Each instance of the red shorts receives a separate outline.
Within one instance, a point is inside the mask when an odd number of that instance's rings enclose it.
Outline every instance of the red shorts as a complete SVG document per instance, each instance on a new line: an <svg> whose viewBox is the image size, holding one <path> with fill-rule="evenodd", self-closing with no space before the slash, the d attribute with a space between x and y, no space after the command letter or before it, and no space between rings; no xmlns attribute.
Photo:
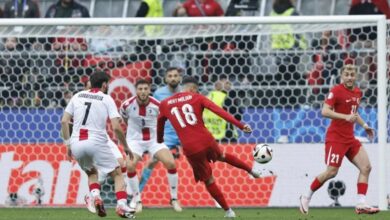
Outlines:
<svg viewBox="0 0 390 220"><path fill-rule="evenodd" d="M210 162L214 162L219 159L222 155L222 152L216 142L215 141L212 145L205 149L197 153L190 155L187 156L187 159L193 170L194 175L196 182L201 181L205 181L209 179L212 175L212 169L210 163Z"/></svg>
<svg viewBox="0 0 390 220"><path fill-rule="evenodd" d="M327 142L325 144L325 161L326 165L336 167L340 167L342 163L342 161L345 155L351 162L353 159L358 153L360 149L361 145L360 141L359 141L355 139L353 141L349 143L345 143Z"/></svg>

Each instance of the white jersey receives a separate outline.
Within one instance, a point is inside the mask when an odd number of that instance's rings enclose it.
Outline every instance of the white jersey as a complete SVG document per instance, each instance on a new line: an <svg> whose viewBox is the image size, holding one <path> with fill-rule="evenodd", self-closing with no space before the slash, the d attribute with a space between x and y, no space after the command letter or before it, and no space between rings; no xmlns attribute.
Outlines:
<svg viewBox="0 0 390 220"><path fill-rule="evenodd" d="M127 120L127 128L126 139L129 141L157 141L157 137L156 133L157 127L157 119L159 112L159 101L149 95L149 103L146 105L139 105L135 96L123 102L120 108L120 113L125 120Z"/></svg>
<svg viewBox="0 0 390 220"><path fill-rule="evenodd" d="M71 137L71 142L77 140L95 140L102 143L106 143L108 141L108 137L106 129L107 119L109 118L111 119L120 117L117 108L113 99L109 95L105 94L99 90L95 89L84 91L79 92L72 97L65 110L65 111L73 116L73 131Z"/></svg>

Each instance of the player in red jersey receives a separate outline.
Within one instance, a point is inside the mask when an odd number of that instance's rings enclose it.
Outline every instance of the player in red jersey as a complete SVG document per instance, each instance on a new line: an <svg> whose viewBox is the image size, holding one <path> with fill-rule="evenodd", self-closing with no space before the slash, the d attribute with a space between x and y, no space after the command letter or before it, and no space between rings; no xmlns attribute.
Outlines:
<svg viewBox="0 0 390 220"><path fill-rule="evenodd" d="M210 194L226 212L225 217L235 218L235 213L228 205L222 193L215 182L212 173L210 162L220 161L225 162L231 165L244 170L256 178L261 174L251 168L252 167L242 161L232 154L222 152L212 135L205 126L202 117L203 111L205 107L247 133L253 132L249 125L245 125L238 121L234 117L205 97L197 93L198 91L198 85L197 80L191 77L183 78L182 85L183 83L182 91L164 100L160 104L160 112L157 125L157 142L163 143L164 124L167 119L170 121L177 133L188 161L192 167L196 181L201 181L205 183L206 188Z"/></svg>
<svg viewBox="0 0 390 220"><path fill-rule="evenodd" d="M327 131L325 143L325 160L327 167L325 171L317 176L312 183L308 194L300 196L300 211L304 214L308 214L309 208L309 203L314 192L318 190L326 181L336 176L341 165L344 155L359 169L359 173L357 186L358 202L355 210L357 214L374 214L379 212L379 209L367 205L365 196L367 191L369 175L371 170L370 162L367 153L358 140L354 136L354 123L357 123L364 128L369 138L373 140L374 134L374 130L366 124L357 112L362 95L360 89L355 86L356 76L356 66L348 64L341 69L341 74L342 83L333 87L330 92L324 104L322 111L322 116L333 119Z"/></svg>

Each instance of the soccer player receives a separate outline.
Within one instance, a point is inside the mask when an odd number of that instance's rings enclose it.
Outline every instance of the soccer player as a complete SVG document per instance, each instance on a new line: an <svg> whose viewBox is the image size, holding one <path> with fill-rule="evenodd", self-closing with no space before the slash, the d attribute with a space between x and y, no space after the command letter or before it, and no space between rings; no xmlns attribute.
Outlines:
<svg viewBox="0 0 390 220"><path fill-rule="evenodd" d="M127 205L127 194L125 191L125 184L120 167L111 150L107 143L108 141L106 127L107 118L110 118L113 129L119 140L123 145L126 153L131 160L133 155L127 144L126 140L120 125L120 116L116 107L113 99L107 94L109 77L105 72L98 71L91 75L90 79L92 88L86 91L82 91L74 95L68 104L64 112L61 122L64 142L68 148L68 156L73 156L78 162L83 171L87 174L89 183L90 192L98 215L102 217L106 216L103 201L100 196L100 185L98 182L98 170L104 173L111 175L115 182L115 189L117 201L116 213L123 218L134 218L134 212ZM71 137L69 130L69 123L73 118L73 131Z"/></svg>
<svg viewBox="0 0 390 220"><path fill-rule="evenodd" d="M166 85L156 90L153 95L157 100L161 101L167 98L180 91L180 87L179 85L182 79L181 74L181 70L176 67L172 67L167 69L166 74L164 78ZM164 135L164 142L173 153L175 159L179 158L180 154L180 149L179 151L180 144L179 139L172 125L169 122L165 124ZM151 175L153 169L158 162L158 161L153 158L150 158L142 173L140 183L140 192L142 192L147 182Z"/></svg>
<svg viewBox="0 0 390 220"><path fill-rule="evenodd" d="M371 168L370 162L367 153L358 140L354 136L354 123L357 123L364 128L369 138L373 140L374 134L374 130L365 123L358 113L357 109L361 100L362 92L355 85L357 72L355 66L347 63L341 70L341 77L342 83L333 87L324 103L322 111L322 116L333 119L327 131L325 143L325 162L327 166L326 170L317 176L312 183L307 194L300 197L300 211L304 214L308 214L309 208L309 204L313 194L328 180L336 176L345 155L351 163L356 166L359 170L357 189L358 198L357 205L355 210L357 214L375 214L380 210L366 204L366 194L368 186L368 181Z"/></svg>
<svg viewBox="0 0 390 220"><path fill-rule="evenodd" d="M151 158L154 158L162 162L167 170L167 176L170 189L171 203L175 211L181 211L180 205L177 199L178 177L176 166L173 156L166 145L162 143L157 143L156 129L157 127L157 119L159 112L159 101L150 96L151 90L150 83L146 80L142 79L137 81L135 85L136 91L136 96L130 98L122 103L120 110L120 112L127 125L126 139L134 155L132 160L127 161L128 181L130 187L133 193L133 198L130 206L135 208L136 212L141 212L142 210L141 195L139 189L139 180L136 171L136 167L145 152L149 152Z"/></svg>
<svg viewBox="0 0 390 220"><path fill-rule="evenodd" d="M196 181L202 181L205 185L207 190L211 195L225 211L225 217L234 218L235 214L226 201L222 193L214 180L211 167L210 162L220 161L225 162L231 165L244 170L256 178L261 174L254 170L248 165L232 154L222 152L214 138L205 126L202 117L202 113L205 108L210 110L247 133L252 132L250 126L242 124L231 115L208 99L198 93L198 83L196 79L192 77L185 77L182 82L182 91L162 101L160 105L160 112L157 125L157 139L159 143L163 143L164 124L167 119L171 122L178 135L187 159L193 170L194 176Z"/></svg>
<svg viewBox="0 0 390 220"><path fill-rule="evenodd" d="M127 170L125 161L122 154L119 149L119 148L111 138L107 135L108 142L107 143L118 162L121 168L122 174L126 184L127 178ZM86 204L87 209L92 213L96 213L96 210L93 201L92 196L88 193L89 194L85 195L84 200ZM100 184L102 184L108 175L98 170L98 180ZM91 88L91 84L89 80L86 80L84 84L84 90L90 90ZM69 127L72 128L72 126Z"/></svg>

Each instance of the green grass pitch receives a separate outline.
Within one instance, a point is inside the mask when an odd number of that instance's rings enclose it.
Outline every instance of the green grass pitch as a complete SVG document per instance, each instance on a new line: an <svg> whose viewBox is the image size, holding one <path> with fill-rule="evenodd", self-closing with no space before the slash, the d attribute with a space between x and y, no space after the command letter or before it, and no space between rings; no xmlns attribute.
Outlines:
<svg viewBox="0 0 390 220"><path fill-rule="evenodd" d="M252 208L234 208L238 219L274 220L349 220L366 220L374 219L383 220L390 219L390 212L382 212L375 215L356 215L353 208L329 208L311 209L309 215L305 216L300 214L297 208L260 208L256 209ZM86 209L78 208L0 208L0 220L78 220L103 219L108 220L121 218L116 216L114 209L107 209L108 214L106 218L101 218L88 212ZM212 219L223 219L224 212L220 209L212 208L199 208L201 209L189 208L185 209L180 213L176 213L172 210L167 208L145 208L142 213L137 214L136 219L161 219L174 220L178 219L183 220Z"/></svg>

